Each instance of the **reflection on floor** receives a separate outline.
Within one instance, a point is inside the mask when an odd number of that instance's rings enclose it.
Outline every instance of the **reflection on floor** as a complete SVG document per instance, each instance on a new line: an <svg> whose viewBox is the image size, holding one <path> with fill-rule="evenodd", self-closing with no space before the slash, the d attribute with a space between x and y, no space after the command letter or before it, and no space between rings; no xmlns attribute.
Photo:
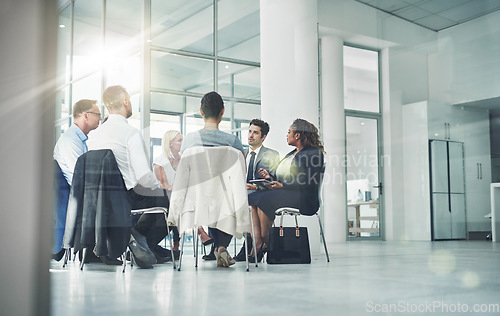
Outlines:
<svg viewBox="0 0 500 316"><path fill-rule="evenodd" d="M182 272L174 271L171 263L156 265L154 269L144 270L128 266L125 274L119 268L101 264L87 264L83 272L79 270L77 262L72 262L64 269L60 263L53 261L51 267L52 315L239 315L360 315L369 312L380 314L399 314L405 312L420 312L424 314L480 310L485 314L499 314L500 272L500 245L484 241L397 242L362 241L328 245L333 261L327 264L324 255L315 257L310 265L276 265L260 264L258 268L250 265L250 272L246 272L244 262L228 268L217 268L214 261L203 262L195 269L192 249L184 255Z"/></svg>

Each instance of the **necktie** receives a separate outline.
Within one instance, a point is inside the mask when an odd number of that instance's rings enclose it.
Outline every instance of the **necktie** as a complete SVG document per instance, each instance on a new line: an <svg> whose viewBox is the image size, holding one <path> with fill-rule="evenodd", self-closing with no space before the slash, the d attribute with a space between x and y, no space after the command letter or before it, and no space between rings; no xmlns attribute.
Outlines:
<svg viewBox="0 0 500 316"><path fill-rule="evenodd" d="M247 183L254 179L254 170L255 154L256 156L255 152L252 151L250 154L251 156L247 173Z"/></svg>

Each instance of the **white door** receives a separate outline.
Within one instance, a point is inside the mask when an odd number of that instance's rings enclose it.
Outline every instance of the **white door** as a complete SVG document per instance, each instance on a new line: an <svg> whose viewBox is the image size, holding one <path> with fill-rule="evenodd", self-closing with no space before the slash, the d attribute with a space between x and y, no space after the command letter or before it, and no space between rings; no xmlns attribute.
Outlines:
<svg viewBox="0 0 500 316"><path fill-rule="evenodd" d="M352 116L346 115L346 163L348 236L350 238L380 238L381 215L381 201L380 197L383 192L382 182L379 175L381 174L379 160L380 155L379 144L379 119L365 116Z"/></svg>

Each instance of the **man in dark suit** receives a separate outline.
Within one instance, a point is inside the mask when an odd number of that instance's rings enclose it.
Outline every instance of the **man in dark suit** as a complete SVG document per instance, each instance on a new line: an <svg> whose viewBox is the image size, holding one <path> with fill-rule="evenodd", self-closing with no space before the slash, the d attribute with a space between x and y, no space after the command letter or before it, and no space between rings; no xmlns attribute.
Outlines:
<svg viewBox="0 0 500 316"><path fill-rule="evenodd" d="M259 170L263 169L274 172L279 162L279 153L272 149L263 146L263 143L269 132L269 124L259 119L253 119L249 125L248 140L249 148L245 149L245 153L247 168L247 189L249 194L257 190L261 190L266 188L257 186L254 184L250 183L250 180L259 179ZM245 246L244 244L239 253L233 259L236 261L245 261ZM246 239L249 245L248 250L250 254L252 241L249 235Z"/></svg>

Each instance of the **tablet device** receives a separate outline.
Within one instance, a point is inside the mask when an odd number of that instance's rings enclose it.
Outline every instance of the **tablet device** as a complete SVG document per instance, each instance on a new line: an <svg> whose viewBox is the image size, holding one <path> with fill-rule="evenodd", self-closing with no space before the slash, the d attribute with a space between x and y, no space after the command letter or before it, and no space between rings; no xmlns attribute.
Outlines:
<svg viewBox="0 0 500 316"><path fill-rule="evenodd" d="M255 180L250 180L250 184L251 183L258 186L265 188L267 188L263 185L266 184L271 184L272 182L272 181L265 179L253 179Z"/></svg>

